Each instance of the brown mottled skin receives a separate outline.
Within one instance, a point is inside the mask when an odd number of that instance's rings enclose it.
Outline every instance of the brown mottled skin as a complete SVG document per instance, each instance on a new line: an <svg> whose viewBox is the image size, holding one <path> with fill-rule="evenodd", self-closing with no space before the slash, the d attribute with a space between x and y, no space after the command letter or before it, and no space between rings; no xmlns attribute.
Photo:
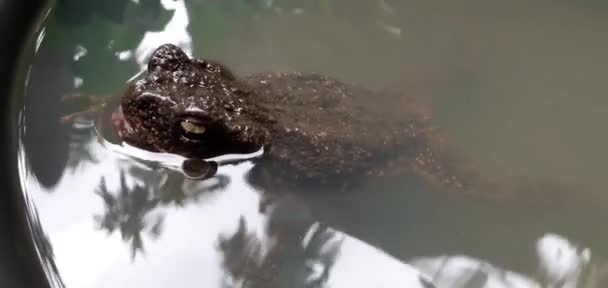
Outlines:
<svg viewBox="0 0 608 288"><path fill-rule="evenodd" d="M273 185L277 183L325 185L334 184L341 186L364 177L406 173L426 179L431 184L460 190L464 186L463 171L451 168L451 153L444 151L441 137L433 127L427 113L408 99L375 92L322 75L293 73L259 74L238 78L222 65L212 61L191 59L178 47L168 44L158 47L149 59L147 77L132 84L124 94L121 106L127 124L119 133L127 143L144 149L179 154L189 158L207 158L225 154L255 152L264 146L264 154L252 174L253 180L264 185ZM186 133L180 124L186 119L204 127L204 133L195 135Z"/></svg>

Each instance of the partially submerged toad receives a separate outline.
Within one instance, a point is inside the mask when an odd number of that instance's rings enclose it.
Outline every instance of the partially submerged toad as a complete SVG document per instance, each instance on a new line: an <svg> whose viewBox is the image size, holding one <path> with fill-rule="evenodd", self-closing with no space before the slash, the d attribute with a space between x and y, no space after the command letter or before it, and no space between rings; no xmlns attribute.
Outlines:
<svg viewBox="0 0 608 288"><path fill-rule="evenodd" d="M174 153L190 158L189 166L199 166L206 162L200 160L225 154L250 153L263 148L263 155L251 173L252 183L267 186L279 183L289 185L337 185L341 187L367 177L406 174L423 179L428 183L450 189L464 189L467 184L465 169L458 168L451 153L446 151L441 137L432 124L427 112L408 97L378 93L319 74L281 73L264 73L238 78L228 68L214 61L191 59L177 46L166 44L157 48L149 58L147 76L131 84L123 95L119 110L123 114L113 122L118 134L127 144L151 151ZM201 169L210 172L204 177L211 177L215 170L212 164L212 169Z"/></svg>

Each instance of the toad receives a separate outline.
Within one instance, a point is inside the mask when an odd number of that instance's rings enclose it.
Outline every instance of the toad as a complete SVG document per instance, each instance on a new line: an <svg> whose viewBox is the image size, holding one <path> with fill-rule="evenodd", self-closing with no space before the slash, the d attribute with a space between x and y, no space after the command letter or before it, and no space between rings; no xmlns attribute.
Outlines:
<svg viewBox="0 0 608 288"><path fill-rule="evenodd" d="M390 175L406 175L422 179L432 185L449 189L466 189L468 170L460 167L432 122L427 110L410 98L390 93L376 92L320 74L284 73L260 73L239 78L229 68L215 61L189 58L178 46L166 44L157 48L150 56L146 74L142 79L132 82L123 94L114 126L119 137L130 145L150 151L173 153L190 159L184 167L201 172L206 179L215 173L216 163L203 160L221 155L250 153L263 149L263 154L250 174L251 183L265 187L283 185L328 187L334 185L342 188L366 178Z"/></svg>

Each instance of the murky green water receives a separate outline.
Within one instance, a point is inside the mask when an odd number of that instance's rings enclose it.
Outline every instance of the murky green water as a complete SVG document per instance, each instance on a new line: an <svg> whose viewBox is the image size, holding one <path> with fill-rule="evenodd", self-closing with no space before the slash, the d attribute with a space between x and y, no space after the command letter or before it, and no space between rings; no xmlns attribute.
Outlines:
<svg viewBox="0 0 608 288"><path fill-rule="evenodd" d="M599 278L608 249L608 233L601 228L608 204L605 181L608 137L604 130L608 106L605 95L608 42L608 7L599 1L421 1L327 0L307 1L255 0L127 1L116 0L93 3L60 0L45 22L28 79L22 121L23 182L37 209L60 275L67 287L372 287L419 286L418 272L433 279L437 287L498 287L518 277L526 278L509 287L535 287L534 283L552 282L537 254L537 241L550 232L560 235L581 248L571 254L566 247L548 262L563 267L565 278L576 282L577 269L584 269L582 278ZM270 71L320 72L375 89L391 88L429 100L439 127L489 175L525 177L542 181L541 193L524 194L504 202L485 195L466 196L425 191L409 183L371 183L348 193L298 195L284 199L272 214L260 211L260 194L243 179L252 163L221 167L218 176L205 182L187 180L169 164L174 160L144 161L97 137L90 123L72 126L62 125L57 120L72 107L60 101L62 96L76 91L101 96L120 92L127 81L139 72L150 50L167 42L178 44L195 56L220 60L240 74ZM470 256L453 265L439 256ZM585 264L582 248L590 248L591 262ZM502 276L497 271L511 271L520 275ZM571 287L601 287L579 282Z"/></svg>

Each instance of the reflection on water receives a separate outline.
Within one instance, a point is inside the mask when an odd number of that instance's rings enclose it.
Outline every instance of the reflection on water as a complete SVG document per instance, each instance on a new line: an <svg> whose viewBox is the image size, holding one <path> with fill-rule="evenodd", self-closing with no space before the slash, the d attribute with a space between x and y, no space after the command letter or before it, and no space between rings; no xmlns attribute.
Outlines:
<svg viewBox="0 0 608 288"><path fill-rule="evenodd" d="M138 250L143 250L143 245L141 236L141 232L148 226L150 235L157 237L161 233L163 216L159 215L153 219L145 221L144 218L159 202L155 199L150 199L148 191L144 187L136 186L132 189L128 188L125 182L124 174L121 173L120 184L120 190L117 196L109 192L103 179L97 192L104 202L105 206L105 213L102 215L94 215L95 220L101 229L107 230L108 233L113 233L117 228L123 239L131 242L133 257Z"/></svg>
<svg viewBox="0 0 608 288"><path fill-rule="evenodd" d="M339 249L339 239L336 244L329 240L337 238L336 233L325 227L308 230L310 226L303 223L280 223L266 228L272 231L265 236L272 239L269 247L263 247L264 242L257 238L254 234L248 233L244 218L240 219L238 231L228 238L220 238L219 247L224 256L222 264L228 277L223 284L229 287L324 287L335 260L336 255ZM310 234L307 241L303 241L306 232Z"/></svg>
<svg viewBox="0 0 608 288"><path fill-rule="evenodd" d="M28 218L28 222L35 248L37 255L41 261L42 267L49 283L51 284L51 287L63 287L65 286L58 267L55 261L55 254L51 243L41 224L37 210L34 204L27 197L25 200L27 209L25 214Z"/></svg>
<svg viewBox="0 0 608 288"><path fill-rule="evenodd" d="M342 276L336 279L331 272L336 271L335 263L348 248L354 256L368 250L366 261L389 262L390 266L399 266L403 264L355 239L315 221L306 206L292 198L275 198L261 214L262 198L246 182L246 174L251 168L251 162L220 168L217 177L204 182L193 181L167 171L158 178L158 167L138 167L138 161L124 161L127 156L111 151L102 151L104 143L93 141L90 147L98 152L100 163L82 164L82 172L92 176L86 182L74 183L80 173L74 173L60 182L61 191L45 191L53 194L39 195L38 200L46 209L52 210L63 201L78 203L78 207L69 211L46 211L60 217L55 218L58 222L48 221L47 225L59 256L57 260L62 275L70 286L98 287L126 282L130 285L150 285L157 288L166 285L203 285L213 287L325 287L332 281L350 285L349 272L334 273ZM184 269L193 271L180 280L162 277L154 280L132 279L133 272L155 275L164 273L188 273ZM397 270L408 274L394 276L396 283L420 283L418 272L406 266ZM176 271L166 272L166 265L177 265ZM198 279L199 269L204 269L205 279ZM83 266L78 263L93 261L91 266ZM35 190L35 182L29 182L30 191ZM341 287L345 284L335 284L327 287ZM221 180L229 174L231 181ZM81 188L70 191L69 186ZM46 193L39 186L39 193ZM121 249L125 243L128 249ZM25 177L31 181L35 178Z"/></svg>
<svg viewBox="0 0 608 288"><path fill-rule="evenodd" d="M106 184L105 178L102 178L95 193L99 195L103 201L105 210L103 214L94 215L94 219L99 228L111 233L118 230L123 240L130 242L133 255L139 250L144 250L141 233L146 230L154 239L160 235L163 221L163 214L150 215L159 208L165 206L175 206L180 207L185 205L189 202L197 202L201 195L210 193L217 189L224 189L228 183L228 178L224 175L219 175L199 185L192 185L200 183L185 183L185 178L180 174L168 171L164 178L155 178L154 174L140 166L133 165L128 168L128 172L120 171L120 183L117 190L110 192ZM135 183L131 188L127 185L125 173L128 173L130 180Z"/></svg>
<svg viewBox="0 0 608 288"><path fill-rule="evenodd" d="M593 224L605 216L602 148L608 139L601 132L606 103L601 96L604 42L603 32L608 22L588 13L587 6L569 1L500 4L474 0L452 5L438 1L354 1L350 0L298 1L250 1L118 0L90 5L64 0L46 23L45 34L35 57L27 87L22 130L22 181L38 212L31 206L33 235L50 278L57 286L80 287L463 287L599 287L606 283L607 234ZM66 94L77 91L95 95L114 94L143 69L150 51L165 41L177 44L193 55L218 59L244 73L288 70L324 72L371 87L393 87L428 98L436 110L435 115L450 135L491 173L547 178L549 183L509 201L490 202L468 196L427 193L413 182L371 183L348 193L270 196L252 187L245 177L254 165L250 160L219 167L217 176L203 182L185 178L172 160L149 159L98 137L97 132L106 129L83 121L72 127L60 125L56 119L75 108L59 100Z"/></svg>
<svg viewBox="0 0 608 288"><path fill-rule="evenodd" d="M583 278L584 273L588 272L591 255L589 249L581 249L573 245L561 236L553 234L547 234L536 241L536 249L538 260L538 272L536 276L538 280L496 267L489 263L464 256L446 256L430 258L422 258L414 259L410 263L428 275L433 275L432 281L440 287L576 287L595 287L598 283L590 284L594 277Z"/></svg>

